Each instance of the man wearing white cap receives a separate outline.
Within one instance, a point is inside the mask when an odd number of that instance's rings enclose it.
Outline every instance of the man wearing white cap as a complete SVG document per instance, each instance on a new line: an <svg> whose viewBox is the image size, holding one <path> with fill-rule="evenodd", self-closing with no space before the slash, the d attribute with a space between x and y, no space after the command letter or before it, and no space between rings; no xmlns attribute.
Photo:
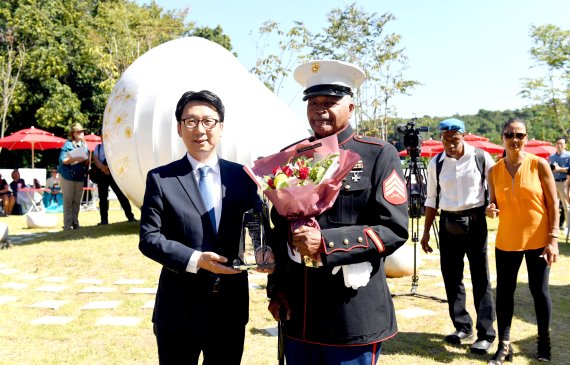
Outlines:
<svg viewBox="0 0 570 365"><path fill-rule="evenodd" d="M345 179L339 195L331 208L316 218L321 229L304 226L288 234L289 224L273 210L274 228L270 241L273 245L277 262L276 271L268 277L268 294L271 299L269 309L276 320L281 320L283 325L285 358L289 364L375 364L381 351L381 343L397 334L396 316L384 271L384 259L407 241L407 197L399 158L396 149L389 143L373 138L356 135L350 125L350 119L354 111L353 90L361 85L365 78L364 72L354 65L338 61L312 61L298 67L294 73L295 79L305 87L303 100L307 100L307 118L317 140L332 135L337 135L340 148L351 150L359 155L360 159ZM317 267L309 267L291 260L286 252L287 240L304 256L317 256L321 264ZM360 278L357 286L352 279L354 274ZM341 266L343 273L338 273Z"/></svg>

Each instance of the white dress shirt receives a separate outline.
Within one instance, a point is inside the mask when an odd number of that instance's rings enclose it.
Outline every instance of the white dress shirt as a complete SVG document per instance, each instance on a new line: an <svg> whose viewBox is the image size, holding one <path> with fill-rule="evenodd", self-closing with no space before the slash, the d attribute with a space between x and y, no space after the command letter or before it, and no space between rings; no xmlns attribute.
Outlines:
<svg viewBox="0 0 570 365"><path fill-rule="evenodd" d="M474 147L464 142L464 155L457 160L446 155L445 150L442 155L443 163L439 178L440 191L439 198L439 209L447 211L460 211L482 206L485 201L484 190L481 183L481 173L477 167ZM437 156L430 161L427 170L427 197L425 203L426 207L436 208L437 184L436 164ZM486 185L488 174L490 169L495 163L492 157L486 152L484 152L485 160L485 167Z"/></svg>
<svg viewBox="0 0 570 365"><path fill-rule="evenodd" d="M210 159L205 162L200 162L195 159L187 152L187 157L193 169L193 174L198 184L200 176L198 169L204 166L210 167L206 176L208 184L213 187L212 189L216 222L216 230L219 226L222 209L222 189L220 169L218 156L216 154ZM197 273L198 269L197 264L202 252L196 250L191 256L187 266L186 271L192 273Z"/></svg>

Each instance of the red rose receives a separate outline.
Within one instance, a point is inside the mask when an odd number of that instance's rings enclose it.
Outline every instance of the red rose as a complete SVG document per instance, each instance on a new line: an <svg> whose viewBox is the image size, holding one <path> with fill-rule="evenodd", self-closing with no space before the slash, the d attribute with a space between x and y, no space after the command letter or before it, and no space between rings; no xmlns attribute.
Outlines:
<svg viewBox="0 0 570 365"><path fill-rule="evenodd" d="M284 172L286 176L289 177L293 175L293 170L289 167L291 166L287 165L282 168L283 174Z"/></svg>
<svg viewBox="0 0 570 365"><path fill-rule="evenodd" d="M298 177L303 180L304 180L308 177L309 173L309 169L308 167L304 167L299 170L299 175Z"/></svg>
<svg viewBox="0 0 570 365"><path fill-rule="evenodd" d="M281 173L281 168L282 167L279 166L275 167L272 171L273 175L276 176L280 171Z"/></svg>
<svg viewBox="0 0 570 365"><path fill-rule="evenodd" d="M274 180L273 179L269 179L267 182L268 186L273 189L275 189L274 182Z"/></svg>

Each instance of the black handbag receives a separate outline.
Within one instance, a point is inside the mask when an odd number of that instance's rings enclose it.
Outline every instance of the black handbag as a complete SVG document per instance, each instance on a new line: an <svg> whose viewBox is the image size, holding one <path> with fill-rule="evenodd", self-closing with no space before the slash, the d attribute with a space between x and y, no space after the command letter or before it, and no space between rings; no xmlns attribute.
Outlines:
<svg viewBox="0 0 570 365"><path fill-rule="evenodd" d="M104 179L105 175L95 164L92 164L91 168L90 168L88 173L90 181L95 184L98 184Z"/></svg>

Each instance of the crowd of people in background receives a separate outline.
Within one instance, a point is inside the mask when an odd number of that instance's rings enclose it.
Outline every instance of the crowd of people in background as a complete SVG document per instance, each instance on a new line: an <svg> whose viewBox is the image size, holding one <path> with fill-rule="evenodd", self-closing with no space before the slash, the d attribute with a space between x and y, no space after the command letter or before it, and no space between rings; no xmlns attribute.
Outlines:
<svg viewBox="0 0 570 365"><path fill-rule="evenodd" d="M61 149L58 161L58 165L50 169L44 187L35 177L29 185L21 178L19 169L14 169L11 173L11 182L9 183L0 175L0 216L23 215L34 210L59 213L64 213L64 230L80 229L79 214L82 207L95 203L96 196L92 193L93 189L88 177L88 166L95 165L103 168L106 178L102 179L100 183L95 184L99 199L101 219L101 224L108 224L109 194L109 188L113 189L129 222L137 222L128 199L122 192L114 180L107 165L102 143L97 145L92 161L83 137L85 131L79 122L69 126L69 138Z"/></svg>

